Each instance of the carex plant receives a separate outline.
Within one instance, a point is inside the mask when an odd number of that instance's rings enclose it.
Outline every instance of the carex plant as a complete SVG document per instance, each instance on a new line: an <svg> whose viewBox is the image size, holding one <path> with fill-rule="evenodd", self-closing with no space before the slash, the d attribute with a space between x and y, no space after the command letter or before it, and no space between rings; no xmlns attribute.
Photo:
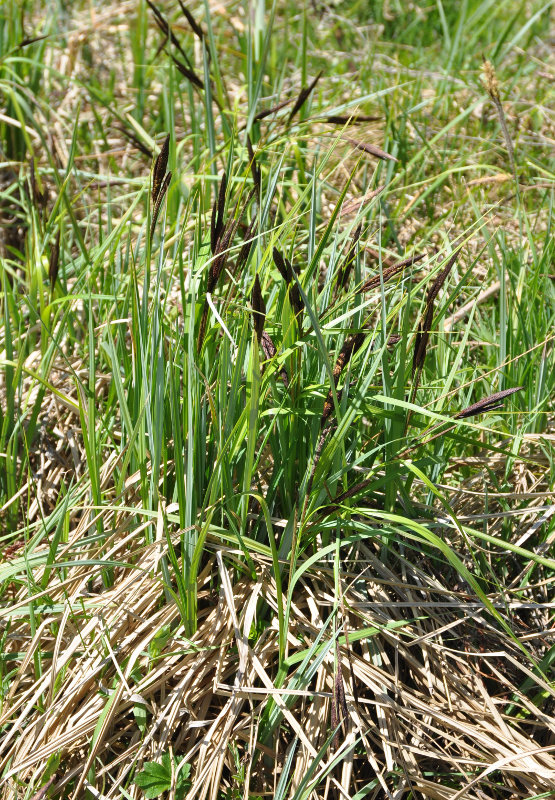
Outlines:
<svg viewBox="0 0 555 800"><path fill-rule="evenodd" d="M327 545L352 527L350 504L411 514L411 487L416 476L407 463L426 469L434 462L426 443L450 442L460 427L437 419L438 410L453 418L468 401L449 396L445 409L423 410L440 391L433 334L457 294L450 277L480 223L436 253L430 247L407 253L379 247L389 222L385 200L403 165L396 160L394 142L370 143L356 130L377 118L343 103L322 115L315 100L325 75L309 75L304 60L302 85L285 90L282 74L267 88L267 64L271 48L273 11L264 29L254 20L239 37L247 82L248 107L238 112L231 100L225 60L217 50L210 14L201 25L181 3L178 29L158 4L147 2L158 35L156 63L168 76L160 100L159 137L151 137L134 117L132 122L95 89L94 103L105 103L143 160L154 159L148 186L138 176L132 183L139 191L117 200L118 221L109 213L98 241L91 230L84 235L68 187L89 203L87 182L73 166L80 120L75 120L69 162L62 169L53 146L48 147L51 189L48 199L31 158L25 169L22 202L37 221L28 251L39 266L29 284L28 304L42 347L41 391L47 389L51 365L57 357L75 385L89 471L87 486L79 476L65 490L75 500L87 489L94 508L138 494L144 512L160 515L166 530L178 524L183 543L163 561L167 590L174 593L189 632L195 630L197 581L207 540L216 530L243 550L246 570L254 571L253 542L271 547L277 581L290 576L299 555ZM62 342L85 342L89 369L76 374ZM1 432L7 452L14 445L15 395L10 393ZM4 459L5 496L18 496L17 458ZM13 287L4 271L6 332L13 330ZM36 529L47 535L59 526L64 513L57 510ZM41 399L40 391L26 433L32 439ZM190 120L190 135L178 136L180 115ZM21 385L24 374L7 371L9 386ZM99 402L97 375L110 374ZM143 223L136 214L146 198L149 213ZM111 435L113 419L120 420L121 439ZM108 453L115 457L110 471L102 470ZM13 348L7 340L8 361L15 364Z"/></svg>
<svg viewBox="0 0 555 800"><path fill-rule="evenodd" d="M219 47L208 8L202 18L183 4L141 3L132 36L137 100L129 114L118 105L111 83L89 85L91 112L65 128L65 154L39 123L26 140L33 114L21 99L37 77L33 66L41 41L2 73L16 125L0 124L15 175L1 194L27 223L2 262L3 387L0 415L0 497L10 541L1 575L27 591L31 639L49 612L49 581L80 568L87 625L99 594L127 570L143 574L140 553L163 543L152 564L156 611L177 606L180 616L158 632L163 643L178 629L192 639L218 588L225 560L237 580L265 575L276 596L258 603L251 638L277 631L277 656L270 669L277 690L291 677L284 705L294 704L294 690L306 691L327 650L333 648L330 746L349 713L340 652L350 642L343 593L361 542L372 542L382 567L401 568L410 563L447 573L484 606L488 621L515 638L488 594L497 576L475 541L515 555L503 565L524 585L537 566L553 567L543 551L532 553L460 522L440 485L453 458L463 453L517 457L522 414L490 419L483 414L529 402L528 430L543 430L551 350L536 348L525 300L544 291L548 297L552 243L535 256L533 275L480 211L450 234L441 214L403 247L399 227L402 215L434 213L435 193L467 167L432 149L451 128L451 120L421 147L402 133L410 126L387 112L407 86L329 103L331 76L308 58L308 15L303 16L298 82L281 65L273 33L274 5L268 14L252 14L233 33L234 47ZM447 326L444 321L486 255L515 288L513 306L506 305L502 286L499 319L480 327L475 307ZM321 605L332 611L301 659L287 651L304 632L289 621L307 575L316 566L333 579L334 594ZM36 509L42 457L57 458L49 433L65 427L75 463ZM117 162L101 119L133 145L128 177L110 173ZM269 699L260 718L259 741L266 745L275 733L284 707ZM39 681L52 655L37 648L26 664ZM141 650L145 672L152 668L164 646ZM508 358L525 338L531 356ZM537 314L547 330L551 313L546 302ZM98 163L91 156L99 140L106 149ZM53 398L48 419L41 418L45 396ZM15 47L26 40L20 29L10 32ZM40 142L41 169L28 142ZM514 152L511 179L518 180L519 154ZM74 526L79 535L57 560ZM515 556L530 560L524 577ZM283 797L288 774L284 768L278 794ZM408 105L421 103L418 85ZM103 713L92 739L102 733ZM501 104L499 89L489 95Z"/></svg>
<svg viewBox="0 0 555 800"><path fill-rule="evenodd" d="M170 545L172 580L188 632L195 631L197 581L207 540L215 530L243 550L245 569L254 574L253 543L270 547L279 590L292 573L298 556L324 547L352 528L351 502L376 511L411 513L411 489L415 476L432 464L426 443L454 435L460 423L448 424L446 417L460 420L496 407L516 386L462 412L456 394L443 411L443 421L417 404L431 393L422 378L434 373L434 332L449 305L440 303L443 293L452 303L457 289L448 285L452 270L476 231L471 229L440 251L392 254L379 247L384 222L382 200L395 173L397 158L385 149L357 138L356 126L374 118L355 113L331 114L315 121L308 113L322 74L307 79L300 90L270 105L261 97L271 22L264 37L250 29L248 46L249 108L243 116L232 109L213 35L182 9L190 33L186 45L157 4L149 3L171 69L187 81L195 132L205 129L210 180L195 179L184 194L175 130L165 133L152 170L149 220L130 257L131 354L124 356L133 377L115 388L129 436L125 467L141 471L142 501L152 511L176 503L176 514L165 515L166 527L178 522L183 532L181 554ZM318 146L320 120L326 124L326 148ZM286 625L287 604L280 595L281 625ZM165 96L166 119L173 119L168 107L177 97ZM191 40L203 65L194 66ZM353 205L352 198L363 192L364 201ZM117 357L110 332L108 349ZM165 198L173 214L163 215ZM167 166L174 161L174 181Z"/></svg>

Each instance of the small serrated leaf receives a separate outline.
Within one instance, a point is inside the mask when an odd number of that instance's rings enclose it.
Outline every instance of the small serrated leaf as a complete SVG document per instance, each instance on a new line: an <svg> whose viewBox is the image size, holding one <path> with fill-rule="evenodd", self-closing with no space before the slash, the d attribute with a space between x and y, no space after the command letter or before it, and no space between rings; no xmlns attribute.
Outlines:
<svg viewBox="0 0 555 800"><path fill-rule="evenodd" d="M145 797L149 800L159 797L163 792L168 791L171 787L171 769L169 772L165 764L159 764L155 762L145 762L143 769L139 774L135 776L134 782L143 792Z"/></svg>

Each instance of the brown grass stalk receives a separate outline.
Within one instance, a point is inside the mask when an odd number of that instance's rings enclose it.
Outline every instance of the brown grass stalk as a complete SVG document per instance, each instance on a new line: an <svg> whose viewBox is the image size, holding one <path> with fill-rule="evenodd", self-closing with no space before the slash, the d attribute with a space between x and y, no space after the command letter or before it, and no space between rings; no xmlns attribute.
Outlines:
<svg viewBox="0 0 555 800"><path fill-rule="evenodd" d="M341 373L348 364L354 354L361 348L367 333L367 329L347 337L340 352L333 369L333 377L334 387L338 387L337 386ZM330 387L323 409L320 425L322 429L333 412L333 389Z"/></svg>
<svg viewBox="0 0 555 800"><path fill-rule="evenodd" d="M154 15L155 22L166 38L170 40L172 44L179 52L191 70L192 66L186 53L181 46L180 42L173 33L169 24L163 15L156 6L152 0L146 0Z"/></svg>

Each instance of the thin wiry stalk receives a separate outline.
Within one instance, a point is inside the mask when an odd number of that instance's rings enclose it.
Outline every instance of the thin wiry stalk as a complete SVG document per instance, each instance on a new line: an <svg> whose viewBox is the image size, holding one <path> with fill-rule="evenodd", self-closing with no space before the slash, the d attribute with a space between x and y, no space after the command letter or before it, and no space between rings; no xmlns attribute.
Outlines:
<svg viewBox="0 0 555 800"><path fill-rule="evenodd" d="M142 152L147 158L152 159L153 155L152 151L130 130L126 127L124 125L115 123L113 127L124 135L138 151Z"/></svg>
<svg viewBox="0 0 555 800"><path fill-rule="evenodd" d="M168 22L156 6L151 0L145 0L153 12L156 24L166 37L171 41L173 46L177 49L191 70L192 70L192 65L187 55L183 49L179 41L174 35Z"/></svg>
<svg viewBox="0 0 555 800"><path fill-rule="evenodd" d="M291 104L294 100L294 98L289 98L278 103L267 109L262 110L256 113L253 119L254 122L258 122L270 116L285 107Z"/></svg>

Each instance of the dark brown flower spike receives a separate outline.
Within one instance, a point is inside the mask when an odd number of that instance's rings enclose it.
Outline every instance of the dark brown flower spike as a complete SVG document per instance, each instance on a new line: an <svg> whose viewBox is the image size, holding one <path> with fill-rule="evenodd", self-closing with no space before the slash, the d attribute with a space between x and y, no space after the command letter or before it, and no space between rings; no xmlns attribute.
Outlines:
<svg viewBox="0 0 555 800"><path fill-rule="evenodd" d="M428 304L433 303L457 260L460 250L458 247L451 257L444 268L436 278L430 288L427 300Z"/></svg>
<svg viewBox="0 0 555 800"><path fill-rule="evenodd" d="M249 158L251 172L254 184L256 188L259 194L261 190L261 176L259 168L257 164L251 140L249 135L247 135L246 144L247 142L247 150Z"/></svg>
<svg viewBox="0 0 555 800"><path fill-rule="evenodd" d="M152 186L152 200L155 205L166 174L169 156L169 151L170 135L168 134L163 143L159 154L156 159L153 171Z"/></svg>
<svg viewBox="0 0 555 800"><path fill-rule="evenodd" d="M214 255L217 249L218 243L222 235L224 227L223 219L225 208L225 201L227 185L227 177L225 171L221 178L217 202L213 205L211 223L211 250Z"/></svg>
<svg viewBox="0 0 555 800"><path fill-rule="evenodd" d="M35 163L34 158L30 158L30 196L34 206L38 209L43 209L46 207L47 199L46 191L40 191L35 170Z"/></svg>
<svg viewBox="0 0 555 800"><path fill-rule="evenodd" d="M51 290L53 293L56 282L58 276L59 268L60 240L60 230L58 230L55 240L51 248L49 262L49 277Z"/></svg>
<svg viewBox="0 0 555 800"><path fill-rule="evenodd" d="M328 116L323 120L327 123L332 124L343 125L377 121L382 118L378 116L371 116L354 114L352 115L332 115Z"/></svg>
<svg viewBox="0 0 555 800"><path fill-rule="evenodd" d="M338 651L338 658L337 669L334 680L334 690L332 699L331 718L331 722L332 726L336 731L333 742L335 749L338 749L340 744L339 737L339 724L346 725L348 718L348 710L346 702L343 678L342 673L341 660Z"/></svg>
<svg viewBox="0 0 555 800"><path fill-rule="evenodd" d="M293 98L290 98L279 103L267 109L262 110L255 115L253 119L254 122L257 122L275 113L285 107L289 105L293 102Z"/></svg>
<svg viewBox="0 0 555 800"><path fill-rule="evenodd" d="M214 290L228 260L231 242L236 232L240 220L236 219L227 226L217 244L215 254L208 277L207 290L210 294Z"/></svg>
<svg viewBox="0 0 555 800"><path fill-rule="evenodd" d="M202 90L204 89L204 83L198 76L192 68L181 63L176 57L172 55L172 59L176 67L180 73L196 87Z"/></svg>
<svg viewBox="0 0 555 800"><path fill-rule="evenodd" d="M362 231L362 223L360 223L356 229L351 240L350 248L344 261L338 272L337 286L342 290L348 283L350 275L356 259L358 244Z"/></svg>
<svg viewBox="0 0 555 800"><path fill-rule="evenodd" d="M206 291L211 294L215 289L228 260L230 246L238 227L240 220L252 198L253 192L249 193L241 213L236 219L232 219L223 230L223 215L225 207L225 194L227 183L227 178L223 173L220 187L218 201L213 208L211 227L211 244L214 257L209 270ZM209 306L205 300L198 336L197 346L199 353L204 340ZM242 248L239 257L241 258Z"/></svg>
<svg viewBox="0 0 555 800"><path fill-rule="evenodd" d="M398 159L382 150L382 149L372 144L364 143L350 138L346 138L346 141L350 143L354 147L359 150L373 156L383 160L389 160L397 162Z"/></svg>
<svg viewBox="0 0 555 800"><path fill-rule="evenodd" d="M293 272L292 266L288 259L285 259L278 250L274 246L273 251L273 260L282 278L288 286L289 292L289 299L294 312L297 318L298 323L300 328L302 325L302 318L304 310L304 304L297 284Z"/></svg>
<svg viewBox="0 0 555 800"><path fill-rule="evenodd" d="M306 494L307 498L311 492L316 469L325 445L329 437L338 427L331 424L323 428L315 449L312 469L307 485Z"/></svg>
<svg viewBox="0 0 555 800"><path fill-rule="evenodd" d="M415 340L412 371L413 379L417 372L421 371L424 364L429 338L433 320L433 308L434 302L439 292L448 276L458 257L460 251L459 247L453 254L444 268L436 278L433 283L428 293L426 308L423 316L420 321L418 331Z"/></svg>
<svg viewBox="0 0 555 800"><path fill-rule="evenodd" d="M38 42L48 38L48 33L40 36L24 38L17 46L18 49L21 49Z"/></svg>
<svg viewBox="0 0 555 800"><path fill-rule="evenodd" d="M254 241L253 235L257 225L257 218L255 216L246 230L244 236L244 241L236 261L234 272L235 276L244 267L248 260Z"/></svg>
<svg viewBox="0 0 555 800"><path fill-rule="evenodd" d="M503 407L503 400L507 397L519 391L523 390L524 387L520 386L504 390L491 395L464 409L454 415L454 419L461 419L473 417L479 414Z"/></svg>
<svg viewBox="0 0 555 800"><path fill-rule="evenodd" d="M125 126L117 124L114 124L114 128L119 131L133 144L135 148L141 152L150 159L152 159L153 155L152 151L136 136L129 130Z"/></svg>
<svg viewBox="0 0 555 800"><path fill-rule="evenodd" d="M318 74L308 86L302 88L290 114L288 120L288 124L290 124L293 118L300 110L316 86L323 73L321 70Z"/></svg>
<svg viewBox="0 0 555 800"><path fill-rule="evenodd" d="M261 343L266 314L266 307L263 298L260 283L259 276L256 275L251 295L251 304L253 312L253 324L257 337L258 343Z"/></svg>
<svg viewBox="0 0 555 800"><path fill-rule="evenodd" d="M197 37L202 41L204 41L204 33L201 27L196 21L190 12L181 0L179 0L179 4L181 8L182 12L186 18L191 28Z"/></svg>
<svg viewBox="0 0 555 800"><path fill-rule="evenodd" d="M260 342L263 351L267 359L270 360L276 356L277 350L271 338L267 332L263 330ZM280 369L280 376L286 389L289 387L289 379L287 371L283 364Z"/></svg>
<svg viewBox="0 0 555 800"><path fill-rule="evenodd" d="M240 222L254 194L255 190L253 188L247 197L240 214L236 217L237 209L237 205L234 211L230 222L216 238L215 256L209 274L207 291L212 292L215 288L218 281L227 263L230 247ZM217 232L223 225L223 214L225 206L225 188L227 184L227 179L222 178L218 201L218 213L216 223Z"/></svg>
<svg viewBox="0 0 555 800"><path fill-rule="evenodd" d="M292 270L290 264L283 257L279 251L275 246L273 249L273 259L276 267L285 283L288 284L293 280Z"/></svg>
<svg viewBox="0 0 555 800"><path fill-rule="evenodd" d="M335 364L333 371L333 376L334 386L337 387L339 379L343 370L348 364L354 354L361 348L366 336L367 330L362 330L355 334L348 336L343 345ZM333 411L333 392L330 387L323 409L321 420L321 427L322 429Z"/></svg>
<svg viewBox="0 0 555 800"><path fill-rule="evenodd" d="M374 275L363 284L359 291L361 292L365 292L381 284L382 278L384 283L388 281L400 272L407 266L411 266L424 258L426 254L419 254L405 259L382 270L382 275L378 274Z"/></svg>
<svg viewBox="0 0 555 800"><path fill-rule="evenodd" d="M172 173L168 172L165 176L158 193L153 212L150 231L150 238L152 239L162 203L171 181Z"/></svg>
<svg viewBox="0 0 555 800"><path fill-rule="evenodd" d="M168 23L162 14L151 0L146 0L154 15L155 21L157 25L164 35L166 37L170 40L172 44L179 52L190 67L192 66L185 52L182 48L178 40L173 33Z"/></svg>
<svg viewBox="0 0 555 800"><path fill-rule="evenodd" d="M359 482L347 490L341 493L334 498L333 502L321 508L320 513L324 516L336 510L341 503L345 500L356 495L369 486L375 481L375 477L371 477Z"/></svg>

